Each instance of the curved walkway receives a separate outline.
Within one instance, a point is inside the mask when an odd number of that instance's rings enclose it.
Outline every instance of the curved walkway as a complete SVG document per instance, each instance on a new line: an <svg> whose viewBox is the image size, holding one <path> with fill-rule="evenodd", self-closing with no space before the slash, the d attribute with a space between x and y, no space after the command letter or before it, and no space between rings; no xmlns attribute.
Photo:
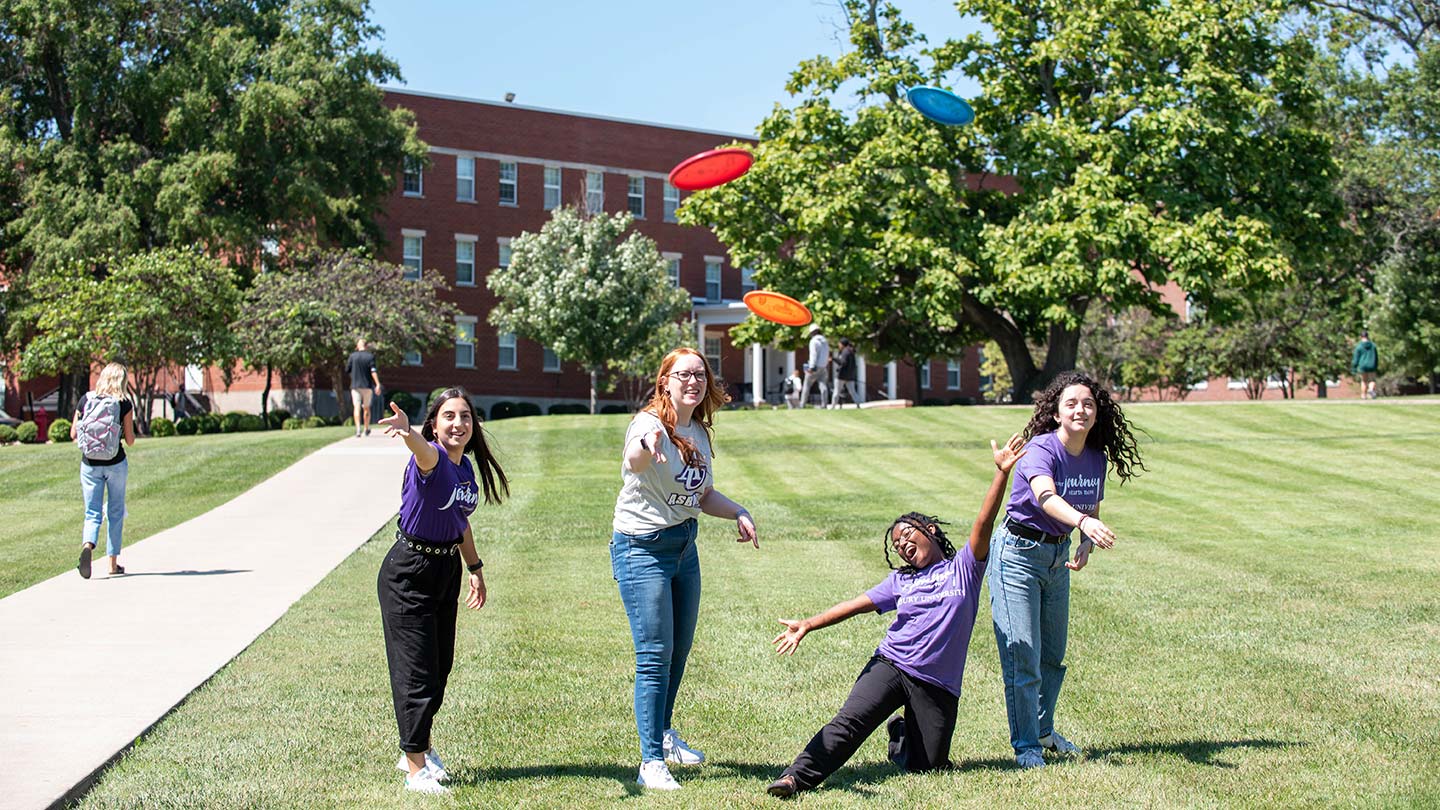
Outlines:
<svg viewBox="0 0 1440 810"><path fill-rule="evenodd" d="M0 804L15 810L60 806L82 794L106 765L246 647L397 512L401 472L409 454L402 443L375 434L365 439L347 439L321 449L225 504L123 550L122 561L130 574L109 579L102 546L90 581L71 571L0 600L0 747L6 762L0 773Z"/></svg>

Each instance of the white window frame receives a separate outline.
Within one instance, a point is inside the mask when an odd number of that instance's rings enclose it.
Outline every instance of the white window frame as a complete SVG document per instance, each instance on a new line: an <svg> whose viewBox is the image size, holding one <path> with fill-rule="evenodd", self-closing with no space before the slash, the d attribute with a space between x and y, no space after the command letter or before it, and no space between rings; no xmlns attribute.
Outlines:
<svg viewBox="0 0 1440 810"><path fill-rule="evenodd" d="M711 336L707 335L705 338L704 353L707 360L716 376L720 376L722 344L720 336Z"/></svg>
<svg viewBox="0 0 1440 810"><path fill-rule="evenodd" d="M958 359L951 358L947 362L946 390L958 391L961 387L961 365Z"/></svg>
<svg viewBox="0 0 1440 810"><path fill-rule="evenodd" d="M419 280L423 273L423 263L424 241L426 234L426 230L410 229L402 229L402 265L406 267L403 277L407 280ZM410 251L412 239L416 250L412 255Z"/></svg>
<svg viewBox="0 0 1440 810"><path fill-rule="evenodd" d="M1247 381L1243 378L1237 379L1230 376L1227 383L1227 390L1244 390L1247 386Z"/></svg>
<svg viewBox="0 0 1440 810"><path fill-rule="evenodd" d="M404 197L423 197L423 184L424 168L422 160L408 156L403 158L402 177L402 191ZM409 188L411 176L415 177L415 186L413 190Z"/></svg>
<svg viewBox="0 0 1440 810"><path fill-rule="evenodd" d="M462 202L475 202L475 157L457 156L456 161L456 200Z"/></svg>
<svg viewBox="0 0 1440 810"><path fill-rule="evenodd" d="M1196 391L1200 391L1207 390L1209 386L1209 381L1205 380L1189 385L1187 390Z"/></svg>
<svg viewBox="0 0 1440 810"><path fill-rule="evenodd" d="M628 175L627 180L627 209L636 219L645 220L645 178L640 175Z"/></svg>
<svg viewBox="0 0 1440 810"><path fill-rule="evenodd" d="M476 286L475 263L476 245L479 236L467 234L455 234L456 250L456 287L472 287ZM462 246L468 246L469 256L469 280L462 279L461 268L465 263L462 256Z"/></svg>
<svg viewBox="0 0 1440 810"><path fill-rule="evenodd" d="M741 290L742 298L744 294L757 289L757 285L754 279L755 269L746 267L741 269Z"/></svg>
<svg viewBox="0 0 1440 810"><path fill-rule="evenodd" d="M716 256L705 256L705 300L712 302L718 302L723 300L723 258ZM712 286L715 295L712 295Z"/></svg>
<svg viewBox="0 0 1440 810"><path fill-rule="evenodd" d="M499 161L499 194L498 201L499 205L507 207L518 207L518 162L510 161ZM510 199L506 199L507 187ZM509 176L507 180L507 166Z"/></svg>
<svg viewBox="0 0 1440 810"><path fill-rule="evenodd" d="M423 359L421 353L416 350L409 350L404 353L402 361L402 365L407 366L413 366L417 367L423 365Z"/></svg>
<svg viewBox="0 0 1440 810"><path fill-rule="evenodd" d="M518 366L518 347L515 333L497 333L497 368L501 370L516 370ZM509 351L509 363L506 362L506 351Z"/></svg>
<svg viewBox="0 0 1440 810"><path fill-rule="evenodd" d="M542 371L550 373L559 373L562 369L562 365L558 357L550 347L544 347L543 351L542 366Z"/></svg>
<svg viewBox="0 0 1440 810"><path fill-rule="evenodd" d="M680 277L680 267L683 254L671 252L662 252L662 258L666 260L667 264L667 272L673 285L677 288L681 288Z"/></svg>
<svg viewBox="0 0 1440 810"><path fill-rule="evenodd" d="M497 237L497 267L501 269L507 269L511 260L511 251L512 237Z"/></svg>
<svg viewBox="0 0 1440 810"><path fill-rule="evenodd" d="M666 180L663 187L663 221L669 223L673 223L677 222L676 213L681 202L680 191L679 189Z"/></svg>
<svg viewBox="0 0 1440 810"><path fill-rule="evenodd" d="M543 208L548 211L558 208L562 205L563 196L562 192L563 170L561 166L552 166L546 165L543 170L543 190ZM552 171L554 183L551 183Z"/></svg>
<svg viewBox="0 0 1440 810"><path fill-rule="evenodd" d="M920 371L920 386L922 391L931 389L931 361L927 359L921 362Z"/></svg>
<svg viewBox="0 0 1440 810"><path fill-rule="evenodd" d="M455 347L455 368L475 369L476 347L476 332L477 316L460 315L455 317L456 328ZM462 361L462 350L468 350L469 356L468 363ZM468 330L469 341L464 340Z"/></svg>
<svg viewBox="0 0 1440 810"><path fill-rule="evenodd" d="M585 191L586 209L588 213L595 214L603 212L604 208L604 172L599 170L585 170Z"/></svg>

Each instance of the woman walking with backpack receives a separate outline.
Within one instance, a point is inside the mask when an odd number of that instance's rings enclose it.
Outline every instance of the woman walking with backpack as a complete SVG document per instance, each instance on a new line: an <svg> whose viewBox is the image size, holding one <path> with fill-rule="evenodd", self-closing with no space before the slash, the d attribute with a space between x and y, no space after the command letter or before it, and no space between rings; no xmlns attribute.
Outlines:
<svg viewBox="0 0 1440 810"><path fill-rule="evenodd" d="M121 440L132 447L135 441L133 415L134 406L126 394L127 369L120 363L110 363L101 371L94 391L86 393L77 407L70 434L82 451L80 475L85 514L82 536L82 547L77 568L83 578L90 579L92 556L98 542L102 516L102 504L107 525L107 551L111 575L125 574L125 570L118 562L124 520L128 462Z"/></svg>

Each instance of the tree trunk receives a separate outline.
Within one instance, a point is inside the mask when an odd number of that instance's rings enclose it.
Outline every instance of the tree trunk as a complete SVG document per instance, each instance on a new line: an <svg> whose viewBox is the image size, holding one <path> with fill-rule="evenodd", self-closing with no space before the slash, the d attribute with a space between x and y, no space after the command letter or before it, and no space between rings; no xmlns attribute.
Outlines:
<svg viewBox="0 0 1440 810"><path fill-rule="evenodd" d="M921 383L922 378L921 363L927 361L920 361L912 359L912 367L915 379L916 401L915 405L920 405L924 398Z"/></svg>
<svg viewBox="0 0 1440 810"><path fill-rule="evenodd" d="M262 393L261 413L262 419L267 429L269 428L268 411L268 401L272 386L273 367L267 363L266 368L266 380L264 389Z"/></svg>
<svg viewBox="0 0 1440 810"><path fill-rule="evenodd" d="M1317 382L1317 399L1324 399L1328 398L1328 387L1322 374L1321 377Z"/></svg>
<svg viewBox="0 0 1440 810"><path fill-rule="evenodd" d="M594 416L597 412L597 381L598 375L596 370L592 368L589 373L590 383L589 391L590 399L590 414Z"/></svg>
<svg viewBox="0 0 1440 810"><path fill-rule="evenodd" d="M1012 403L1030 403L1031 380L1036 374L1036 369L1023 335L1013 322L996 310L982 304L969 293L963 293L962 298L962 318L979 328L999 346L1010 373L1013 387Z"/></svg>
<svg viewBox="0 0 1440 810"><path fill-rule="evenodd" d="M67 372L60 375L58 381L57 404L57 412L56 417L70 418L84 393L89 392L89 370L77 372Z"/></svg>
<svg viewBox="0 0 1440 810"><path fill-rule="evenodd" d="M344 396L343 381L344 371L336 367L331 367L330 373L333 391L335 396L337 412L342 422L344 417Z"/></svg>

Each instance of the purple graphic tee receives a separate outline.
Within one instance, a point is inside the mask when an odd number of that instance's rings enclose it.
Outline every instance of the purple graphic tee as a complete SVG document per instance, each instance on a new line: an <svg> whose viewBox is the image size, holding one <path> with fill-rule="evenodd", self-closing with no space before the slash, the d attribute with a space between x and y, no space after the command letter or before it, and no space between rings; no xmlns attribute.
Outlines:
<svg viewBox="0 0 1440 810"><path fill-rule="evenodd" d="M478 504L479 492L475 473L469 457L463 457L458 465L453 462L438 442L430 442L439 454L437 465L427 476L421 476L413 454L405 470L402 486L399 528L407 533L435 544L457 543L468 524L468 518Z"/></svg>
<svg viewBox="0 0 1440 810"><path fill-rule="evenodd" d="M976 561L967 542L952 559L939 561L911 575L896 571L866 593L882 614L896 610L896 616L877 651L907 674L945 689L956 696L960 695L967 650L976 616L980 586L985 568L985 561Z"/></svg>
<svg viewBox="0 0 1440 810"><path fill-rule="evenodd" d="M1054 431L1030 439L1027 444L1028 452L1016 463L1012 488L1007 510L1010 517L1020 523L1052 535L1068 534L1070 527L1057 521L1044 512L1035 498L1030 483L1031 478L1038 475L1050 476L1056 484L1056 494L1081 513L1094 516L1104 495L1107 460L1102 451L1087 446L1079 456L1071 456Z"/></svg>

